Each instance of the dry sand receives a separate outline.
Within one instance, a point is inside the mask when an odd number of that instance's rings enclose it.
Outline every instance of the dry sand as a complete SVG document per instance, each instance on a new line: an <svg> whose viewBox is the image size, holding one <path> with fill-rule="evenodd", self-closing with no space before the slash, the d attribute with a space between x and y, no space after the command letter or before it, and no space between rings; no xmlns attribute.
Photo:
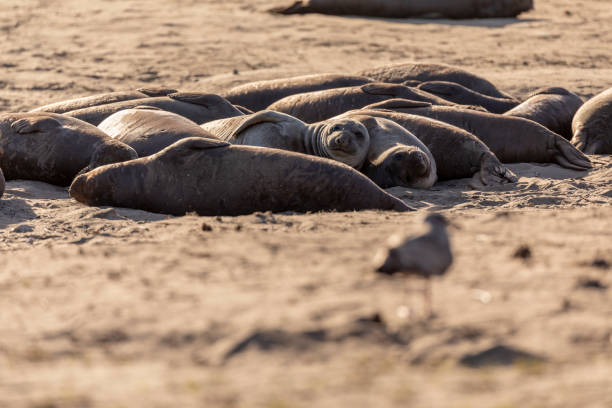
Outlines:
<svg viewBox="0 0 612 408"><path fill-rule="evenodd" d="M66 189L31 181L10 181L0 207L0 407L408 407L611 407L612 401L612 157L593 157L595 170L581 173L550 165L519 164L510 166L521 178L515 186L474 191L465 180L441 183L427 192L397 188L388 190L420 209L407 214L378 212L298 214L257 214L240 217L169 217L136 210L86 207L69 198ZM454 63L484 76L519 97L540 86L565 86L586 98L612 85L612 8L609 1L536 0L536 10L514 19L478 21L389 20L312 15L284 17L261 12L278 1L151 1L3 0L0 16L0 110L16 111L67 98L150 85L214 92L251 80L321 72L349 72L390 62L414 60ZM439 209L461 228L451 231L456 260L448 275L434 283L435 320L423 320L419 280L378 279L369 264L376 250L392 232L419 233L424 213ZM400 320L395 310L406 303L412 316ZM513 256L523 246L529 247L531 257Z"/></svg>

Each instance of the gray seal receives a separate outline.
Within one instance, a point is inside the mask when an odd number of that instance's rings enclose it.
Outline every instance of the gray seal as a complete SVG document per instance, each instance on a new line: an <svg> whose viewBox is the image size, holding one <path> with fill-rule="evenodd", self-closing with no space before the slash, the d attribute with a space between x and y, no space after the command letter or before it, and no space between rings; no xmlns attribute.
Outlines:
<svg viewBox="0 0 612 408"><path fill-rule="evenodd" d="M34 112L32 113L9 113L0 116L0 165L7 180L20 179L43 181L52 184L63 186L69 185L77 174L84 169L89 170L105 164L135 159L137 155L133 148L114 140L94 126L74 118L52 113Z"/></svg>
<svg viewBox="0 0 612 408"><path fill-rule="evenodd" d="M508 98L501 98L485 95L456 83L445 81L429 81L416 85L417 88L440 97L454 103L464 105L473 105L483 107L489 112L502 114L518 106L520 102L516 100Z"/></svg>
<svg viewBox="0 0 612 408"><path fill-rule="evenodd" d="M145 105L155 107L181 115L199 124L218 119L235 116L244 115L241 111L235 107L227 100L217 95L211 94L179 92L162 97L154 97L118 102L69 111L64 114L80 119L96 126L113 113L123 110Z"/></svg>
<svg viewBox="0 0 612 408"><path fill-rule="evenodd" d="M83 203L98 206L108 205L132 208L161 213L180 215L193 211L201 215L238 215L261 211L296 211L300 212L329 210L342 211L373 209L404 211L411 210L402 201L383 191L364 175L346 165L325 159L276 149L246 146L235 146L223 141L201 138L188 138L179 141L154 155L124 163L108 165L78 176L70 186L70 196Z"/></svg>
<svg viewBox="0 0 612 408"><path fill-rule="evenodd" d="M256 112L264 109L273 103L287 96L302 93L337 88L355 86L365 84L374 81L372 79L360 76L351 76L336 74L314 74L281 79L258 81L240 85L220 94L232 103L236 105L240 105Z"/></svg>
<svg viewBox="0 0 612 408"><path fill-rule="evenodd" d="M400 112L427 117L454 125L472 133L487 145L503 163L525 162L548 163L556 163L564 167L576 170L586 170L592 167L589 159L564 138L535 122L517 117L501 115L454 107L444 107L423 103L416 103L412 101L393 100L368 106L372 109L388 109Z"/></svg>
<svg viewBox="0 0 612 408"><path fill-rule="evenodd" d="M508 98L513 99L511 96L501 91L486 79L460 68L444 64L409 62L397 64L388 65L360 71L357 75L361 75L369 77L380 82L395 83L402 83L408 80L415 80L423 82L432 81L445 81L457 83L482 94L500 98Z"/></svg>
<svg viewBox="0 0 612 408"><path fill-rule="evenodd" d="M204 130L194 122L180 115L149 106L140 106L135 108L118 111L107 118L99 124L98 128L113 138L130 146L137 152L139 157L147 156L158 152L179 140L190 137L214 137Z"/></svg>
<svg viewBox="0 0 612 408"><path fill-rule="evenodd" d="M354 109L358 109L370 104L394 98L400 98L427 102L444 105L455 105L453 103L418 89L395 84L377 83L372 83L359 86L331 89L288 96L270 105L267 109L286 113L308 123L318 122L341 114Z"/></svg>
<svg viewBox="0 0 612 408"><path fill-rule="evenodd" d="M576 112L572 123L573 137L571 141L578 149L587 154L612 154L612 87L589 100Z"/></svg>
<svg viewBox="0 0 612 408"><path fill-rule="evenodd" d="M309 125L291 116L282 113L266 110L247 116L223 119L203 124L202 128L211 133L216 137L234 144L267 147L275 148L328 158L344 163L356 169L362 165L367 155L370 142L368 131L361 123L350 119L340 119L324 121Z"/></svg>
<svg viewBox="0 0 612 408"><path fill-rule="evenodd" d="M575 114L583 103L582 99L575 94L563 88L554 87L540 89L531 94L525 101L516 107L506 112L505 115L513 116L531 120L536 122L569 140L572 138L572 121Z"/></svg>
<svg viewBox="0 0 612 408"><path fill-rule="evenodd" d="M31 112L40 112L63 113L75 110L101 105L129 100L151 97L156 97L165 96L169 94L178 92L177 90L165 88L140 88L134 91L122 91L99 94L85 97L61 101L39 107L31 110Z"/></svg>

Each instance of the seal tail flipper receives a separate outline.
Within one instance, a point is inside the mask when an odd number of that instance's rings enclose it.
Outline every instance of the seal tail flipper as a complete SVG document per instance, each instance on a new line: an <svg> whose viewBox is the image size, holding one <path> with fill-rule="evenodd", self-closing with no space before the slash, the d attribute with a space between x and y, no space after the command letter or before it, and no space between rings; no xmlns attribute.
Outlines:
<svg viewBox="0 0 612 408"><path fill-rule="evenodd" d="M588 157L568 141L559 136L555 142L555 151L553 157L557 163L564 167L577 170L587 170L592 168L592 165ZM591 150L591 146L589 146L589 151Z"/></svg>

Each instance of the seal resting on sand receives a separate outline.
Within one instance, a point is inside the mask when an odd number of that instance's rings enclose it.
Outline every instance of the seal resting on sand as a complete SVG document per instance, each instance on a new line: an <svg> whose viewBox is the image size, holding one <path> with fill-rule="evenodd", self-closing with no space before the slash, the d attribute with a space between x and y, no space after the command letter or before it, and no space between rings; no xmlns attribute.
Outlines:
<svg viewBox="0 0 612 408"><path fill-rule="evenodd" d="M193 211L201 215L234 215L247 214L258 211L296 211L300 212L330 210L345 211L372 209L403 211L411 210L402 201L386 193L365 176L348 166L326 159L275 149L246 146L234 146L224 141L202 138L188 138L179 141L154 155L124 163L108 165L78 176L70 186L70 195L81 202L90 205L108 205L140 209L154 212L178 215Z"/></svg>
<svg viewBox="0 0 612 408"><path fill-rule="evenodd" d="M475 91L456 83L444 81L429 81L417 85L416 87L429 93L440 97L454 103L464 105L473 105L483 107L489 112L501 114L510 110L517 106L520 102L514 99L493 97Z"/></svg>
<svg viewBox="0 0 612 408"><path fill-rule="evenodd" d="M130 100L95 106L66 112L65 114L87 122L97 126L99 124L110 115L121 110L133 108L139 106L150 106L178 114L187 118L199 124L218 119L235 116L244 115L241 111L225 99L215 94L193 93L180 92L167 95L163 97L155 97Z"/></svg>
<svg viewBox="0 0 612 408"><path fill-rule="evenodd" d="M265 110L251 115L218 120L203 124L202 128L220 139L234 144L267 147L275 148L328 158L344 163L356 169L362 165L367 155L370 142L368 131L361 123L350 119L341 119L324 121L309 125L291 116L282 113Z"/></svg>
<svg viewBox="0 0 612 408"><path fill-rule="evenodd" d="M400 85L383 83L371 83L365 85L324 90L293 95L284 98L269 106L268 109L286 113L308 123L318 122L336 116L353 109L358 109L370 104L394 98L401 98L419 101L424 101L436 104L455 106L455 104L421 90Z"/></svg>
<svg viewBox="0 0 612 408"><path fill-rule="evenodd" d="M587 154L612 154L612 88L601 93L584 103L574 116L572 124L573 136L571 142L580 150Z"/></svg>
<svg viewBox="0 0 612 408"><path fill-rule="evenodd" d="M534 121L569 140L572 138L572 121L576 112L582 106L583 102L581 98L575 94L563 88L554 87L540 89L531 94L524 102L503 114L522 118Z"/></svg>
<svg viewBox="0 0 612 408"><path fill-rule="evenodd" d="M52 113L40 112L32 113L12 113L0 115L0 165L7 180L20 179L43 181L52 184L63 186L69 185L77 174L84 169L92 169L101 165L135 159L137 155L133 148L114 140L94 126L74 118Z"/></svg>
<svg viewBox="0 0 612 408"><path fill-rule="evenodd" d="M360 76L352 76L336 74L314 74L281 79L268 80L253 82L237 86L227 91L219 94L234 104L243 106L256 112L264 109L273 103L287 96L296 94L321 90L354 86L365 84L373 81L372 79Z"/></svg>
<svg viewBox="0 0 612 408"><path fill-rule="evenodd" d="M99 94L85 97L61 101L35 108L30 112L35 112L40 111L56 113L64 113L74 110L112 103L135 99L140 99L150 97L156 97L165 96L169 94L178 92L177 90L164 88L140 88L134 91L122 91Z"/></svg>
<svg viewBox="0 0 612 408"><path fill-rule="evenodd" d="M481 0L477 1L471 0L304 0L295 2L289 6L275 7L268 11L283 14L295 14L318 13L334 15L355 15L392 18L427 17L432 18L443 18L460 19L516 17L519 13L533 9L533 0Z"/></svg>
<svg viewBox="0 0 612 408"><path fill-rule="evenodd" d="M149 106L140 106L135 108L118 111L107 118L97 127L113 138L130 146L137 152L139 157L147 156L158 152L179 140L190 137L205 137L210 138L214 136L204 130L194 122L180 115Z"/></svg>
<svg viewBox="0 0 612 408"><path fill-rule="evenodd" d="M360 71L357 75L366 76L381 82L394 83L403 83L408 80L425 82L430 81L445 81L457 83L482 94L500 98L506 98L515 99L499 90L489 81L479 76L460 68L444 64L409 62L397 64L388 65Z"/></svg>
<svg viewBox="0 0 612 408"><path fill-rule="evenodd" d="M577 170L586 170L592 167L589 159L564 138L535 122L521 118L453 107L445 107L437 106L426 103L401 100L391 100L367 106L368 109L385 109L432 118L461 128L473 134L486 144L501 161L505 163L527 162L546 163L556 163L567 168Z"/></svg>

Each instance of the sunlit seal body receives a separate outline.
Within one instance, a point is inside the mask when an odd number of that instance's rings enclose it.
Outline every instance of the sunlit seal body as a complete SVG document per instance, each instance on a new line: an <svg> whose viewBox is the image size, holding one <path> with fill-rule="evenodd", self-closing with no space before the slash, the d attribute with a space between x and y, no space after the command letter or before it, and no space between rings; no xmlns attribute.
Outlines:
<svg viewBox="0 0 612 408"><path fill-rule="evenodd" d="M519 105L519 101L508 98L501 98L485 95L456 83L444 81L429 81L416 85L417 88L440 97L456 104L481 106L490 112L501 114Z"/></svg>
<svg viewBox="0 0 612 408"><path fill-rule="evenodd" d="M294 2L290 5L271 8L271 12L283 14L295 14L318 13L334 15L355 15L390 18L399 18L420 17L461 19L514 17L523 12L533 8L533 0L408 0L305 0Z"/></svg>
<svg viewBox="0 0 612 408"><path fill-rule="evenodd" d="M199 124L222 118L244 115L241 111L235 107L228 101L218 95L198 93L182 93L175 93L162 97L153 97L140 99L136 99L96 106L67 112L66 115L77 118L97 126L99 124L110 115L121 110L128 109L143 105L155 107L181 115Z"/></svg>
<svg viewBox="0 0 612 408"><path fill-rule="evenodd" d="M98 127L109 136L130 146L137 152L139 157L147 156L158 152L181 139L191 137L214 137L194 122L182 116L156 108L142 106L116 112L104 120Z"/></svg>
<svg viewBox="0 0 612 408"><path fill-rule="evenodd" d="M291 116L277 112L264 110L248 116L223 119L203 124L202 128L211 133L216 137L234 144L267 147L275 148L328 158L342 162L352 167L357 168L363 164L368 151L370 140L367 129L359 122L347 119L330 120L309 125Z"/></svg>
<svg viewBox="0 0 612 408"><path fill-rule="evenodd" d="M287 96L302 93L337 88L355 86L373 82L368 78L360 76L351 76L336 74L314 74L281 79L268 80L249 83L238 86L220 94L232 103L246 107L256 112L264 109L271 104Z"/></svg>
<svg viewBox="0 0 612 408"><path fill-rule="evenodd" d="M380 83L372 83L360 86L331 89L288 96L272 104L268 109L286 113L308 123L318 122L341 114L349 110L358 109L370 104L394 98L401 98L419 101L425 101L437 104L450 105L455 104L421 90L400 85Z"/></svg>
<svg viewBox="0 0 612 408"><path fill-rule="evenodd" d="M40 111L56 113L63 113L79 109L102 105L129 100L164 96L178 91L174 89L160 88L140 88L133 91L120 91L101 94L61 101L35 108L30 112L35 112Z"/></svg>
<svg viewBox="0 0 612 408"><path fill-rule="evenodd" d="M367 106L376 109L387 109L436 119L464 129L475 135L489 147L502 162L506 163L525 162L548 163L556 163L564 167L577 170L583 170L591 168L590 160L562 137L535 122L521 118L453 107L446 107L436 106L425 103L417 103L410 101L393 100Z"/></svg>
<svg viewBox="0 0 612 408"><path fill-rule="evenodd" d="M433 81L445 81L458 83L468 88L483 94L495 97L504 98L512 98L511 96L499 90L489 81L481 77L457 67L444 64L409 62L398 64L388 65L360 71L357 75L361 75L366 76L378 81L390 83L402 83L408 80L417 80L422 82Z"/></svg>
<svg viewBox="0 0 612 408"><path fill-rule="evenodd" d="M361 122L367 129L370 136L370 143L366 161L360 170L382 188L388 188L396 186L425 189L430 187L437 181L437 173L435 159L429 150L419 139L402 127L391 120L365 115L353 114L351 119Z"/></svg>
<svg viewBox="0 0 612 408"><path fill-rule="evenodd" d="M536 122L569 140L572 138L572 121L575 114L583 103L582 99L575 94L563 88L544 88L536 91L529 96L524 102L512 109L506 112L505 115L513 116L531 120Z"/></svg>
<svg viewBox="0 0 612 408"><path fill-rule="evenodd" d="M7 180L22 179L41 181L62 186L69 185L79 171L92 169L98 166L137 158L136 152L127 145L114 140L95 127L77 119L58 114L41 112L31 113L9 113L0 116L0 165Z"/></svg>
<svg viewBox="0 0 612 408"><path fill-rule="evenodd" d="M576 112L572 123L573 137L571 141L578 149L588 154L612 154L612 87L589 100Z"/></svg>
<svg viewBox="0 0 612 408"><path fill-rule="evenodd" d="M75 179L70 188L70 195L79 201L89 205L108 205L133 208L162 213L180 215L193 211L201 215L238 215L261 211L296 211L300 212L330 210L343 211L374 209L405 211L411 209L400 200L386 193L359 172L343 164L326 159L275 149L247 146L235 146L223 141L201 138L186 138L153 155L121 164L105 166L81 175Z"/></svg>
<svg viewBox="0 0 612 408"><path fill-rule="evenodd" d="M406 114L388 110L362 109L349 112L343 115L349 117L365 115L389 119L402 126L422 141L434 157L436 165L438 179L443 180L474 177L486 185L504 184L517 181L516 176L504 166L500 162L493 152L482 142L472 134L464 130L446 123L419 116Z"/></svg>

